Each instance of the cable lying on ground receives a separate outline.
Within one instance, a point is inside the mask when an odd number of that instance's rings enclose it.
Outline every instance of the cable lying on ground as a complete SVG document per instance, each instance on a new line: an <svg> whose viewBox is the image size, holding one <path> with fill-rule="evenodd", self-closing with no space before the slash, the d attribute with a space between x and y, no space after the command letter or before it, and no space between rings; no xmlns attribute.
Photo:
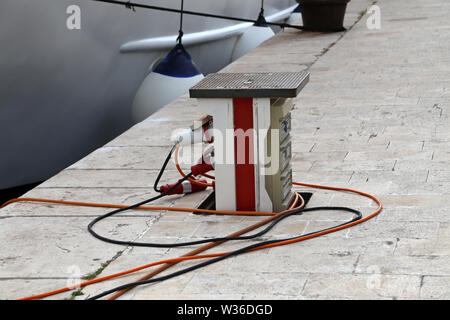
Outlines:
<svg viewBox="0 0 450 320"><path fill-rule="evenodd" d="M214 258L230 252L200 255L195 255L197 254L219 244L211 243L202 248L199 248L192 251L183 256L176 258L159 261L118 273L78 284L70 287L67 287L53 291L29 297L21 298L25 300L38 299L64 292L114 278L151 267L159 265L163 265L161 267L142 278L149 278L165 270L169 267L179 262L196 259ZM296 239L287 240L284 244L302 241L344 229L371 219L381 212L382 208L381 202L375 197L369 194L355 190L344 188L329 187L325 186L305 184L294 182L294 185L299 185L313 188L317 188L330 190L343 191L354 193L367 197L373 200L377 203L378 207L374 212L367 216L358 220L329 229L322 230L322 231L302 236ZM269 243L251 250L259 250L283 244ZM132 288L131 284L130 286L117 292L113 298L117 298L122 294ZM273 220L274 216L273 216L253 226L258 227ZM203 213L204 209L187 209L190 211ZM238 232L229 236L234 236L244 233L242 232ZM174 212L178 208L166 207L166 209L172 208ZM210 213L215 210L206 210L206 213ZM164 207L156 207L158 210ZM187 208L180 208L185 210ZM85 203L84 205L89 205Z"/></svg>
<svg viewBox="0 0 450 320"><path fill-rule="evenodd" d="M198 181L194 179L192 172L185 175L178 164L176 144L171 150L162 167L154 186L154 190L159 190L160 194L147 200L128 206L115 205L30 198L14 199L4 204L1 208L15 202L28 201L97 207L111 207L117 209L96 218L89 224L88 231L98 239L114 244L150 247L171 247L205 243L209 243L177 258L159 261L104 277L80 283L80 284L24 298L22 300L38 299L114 278L153 266L162 265L158 269L153 271L136 282L130 283L104 292L90 299L100 298L110 294L115 293L110 299L114 299L136 286L162 281L203 267L230 257L248 252L302 241L347 228L372 218L382 210L382 204L376 197L360 191L344 188L331 187L294 182L293 184L306 187L355 193L373 199L378 205L377 210L363 219L360 212L354 209L343 207L326 207L304 208L305 201L296 193L295 201L288 210L278 213L256 212L223 211L187 208L163 207L144 207L143 205L161 198L167 195L182 183L189 180ZM262 215L270 217L256 224L227 236L175 244L141 243L122 241L107 238L98 234L93 230L93 226L100 221L118 213L131 209L148 210L162 210L239 215ZM244 240L253 239L267 233L280 221L295 214L319 210L328 210L352 212L355 216L352 220L334 227L329 228L307 234L285 239L269 240L250 245L234 251L211 254L197 255L228 240ZM183 177L169 189L161 192L157 185L163 173L174 150L177 168ZM157 274L182 261L209 258L211 259L188 268L183 269L162 277L151 279ZM261 231L251 235L245 236L240 236L267 224L269 225ZM298 200L301 204L296 207Z"/></svg>
<svg viewBox="0 0 450 320"><path fill-rule="evenodd" d="M80 283L69 287L66 287L56 290L39 294L32 296L19 299L22 300L28 300L39 299L90 285L134 272L154 266L163 264L160 268L151 273L158 273L179 262L187 260L210 258L219 256L226 253L209 254L198 256L197 254L207 250L224 242L224 241L217 242L210 243L185 254L184 256L176 258L159 261L135 268L107 276ZM256 229L275 219L275 216L283 213L264 213L264 215L272 215L272 216L251 226L229 235L229 237L232 237L241 235ZM241 212L220 211L200 209L189 209L190 212L205 213L232 214L241 215ZM290 208L292 210L304 207L305 203L303 199L296 194L294 201ZM164 207L155 207L155 210L163 210ZM181 208L165 207L172 209L179 209ZM41 198L41 202L45 202L45 200ZM251 212L244 212L248 215ZM55 200L50 200L53 204ZM297 207L297 205L300 200L300 203ZM88 205L86 202L84 205Z"/></svg>
<svg viewBox="0 0 450 320"><path fill-rule="evenodd" d="M355 217L349 222L344 223L337 226L315 232L309 233L305 235L283 239L272 240L264 241L244 247L240 249L231 252L225 253L217 257L190 267L183 269L161 277L125 284L106 291L90 298L87 300L95 300L113 293L117 291L132 288L143 285L163 281L187 273L226 259L230 257L245 253L253 249L257 249L269 245L283 245L284 242L298 240L296 241L301 241L300 239L304 237L312 236L321 232L346 225L352 222L360 220L362 216L360 212L351 208L341 207L317 207L313 208L307 208L296 210L292 212L284 214L276 219L272 224L261 232L261 234L265 234L276 224L282 220L292 215L310 211L327 210L335 210L346 211L354 213ZM238 240L239 236L235 238L222 238L229 240ZM253 238L257 235L246 237L240 237L241 239L248 238Z"/></svg>

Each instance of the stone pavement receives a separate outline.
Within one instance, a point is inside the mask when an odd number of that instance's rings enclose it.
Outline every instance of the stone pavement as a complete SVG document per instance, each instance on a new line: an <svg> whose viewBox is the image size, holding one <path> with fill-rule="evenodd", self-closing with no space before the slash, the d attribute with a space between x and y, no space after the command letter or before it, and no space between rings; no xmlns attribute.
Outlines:
<svg viewBox="0 0 450 320"><path fill-rule="evenodd" d="M225 72L292 71L310 70L312 79L296 100L293 115L294 181L354 188L379 196L385 208L377 218L352 228L296 244L241 255L165 282L136 288L121 298L126 299L450 299L450 138L449 115L450 88L450 3L446 0L380 0L375 3L381 8L381 30L369 30L366 25L367 15L361 15L373 1L351 0L346 18L347 33L327 34L286 30L224 69ZM91 237L86 230L88 222L106 210L43 204L20 203L0 210L0 235L3 245L0 251L0 298L11 299L61 287L81 276L105 275L158 260L182 255L193 248L156 249L152 248L127 248L103 243ZM200 116L195 101L184 96L30 192L26 196L84 201L131 204L153 196L152 184L170 146L168 131L185 127ZM201 216L175 212L128 212L100 223L96 230L106 235L126 240L174 242L229 234L262 219L258 217ZM292 218L280 224L264 239L296 235L334 225L348 218L347 214L331 212L316 212ZM309 206L342 205L358 208L366 215L376 208L370 200L349 194L315 190ZM131 282L149 271L142 272L85 288L77 299L83 299L119 284ZM175 196L159 200L158 205L196 206L208 193L182 197ZM251 242L223 244L210 252L225 251ZM171 168L163 179L169 182L179 177ZM71 298L71 292L52 297L56 299ZM185 262L171 271L197 263Z"/></svg>

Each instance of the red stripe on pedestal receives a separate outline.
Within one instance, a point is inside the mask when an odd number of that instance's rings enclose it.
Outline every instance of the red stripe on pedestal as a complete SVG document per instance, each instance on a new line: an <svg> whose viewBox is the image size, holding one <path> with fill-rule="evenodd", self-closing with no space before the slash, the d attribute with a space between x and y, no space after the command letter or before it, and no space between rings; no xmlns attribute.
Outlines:
<svg viewBox="0 0 450 320"><path fill-rule="evenodd" d="M238 144L238 139L236 135L236 130L241 129L244 133L253 128L253 98L234 98L233 101L234 107L235 151L236 196L236 206L237 210L246 211L255 211L255 180L254 155L254 138L253 133L248 132L248 139L245 135L245 148L239 147ZM240 152L245 152L245 159L238 153ZM239 161L244 163L238 163Z"/></svg>

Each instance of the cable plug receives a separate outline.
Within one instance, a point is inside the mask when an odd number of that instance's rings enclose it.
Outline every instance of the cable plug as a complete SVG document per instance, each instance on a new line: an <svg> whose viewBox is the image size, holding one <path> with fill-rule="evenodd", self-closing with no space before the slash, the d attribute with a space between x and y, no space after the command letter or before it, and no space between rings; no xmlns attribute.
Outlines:
<svg viewBox="0 0 450 320"><path fill-rule="evenodd" d="M193 125L189 128L181 129L176 130L172 135L171 139L174 143L178 143L181 145L187 145L205 142L206 143L213 143L212 127L213 129L213 119L211 115L206 115L200 119L195 121Z"/></svg>
<svg viewBox="0 0 450 320"><path fill-rule="evenodd" d="M191 183L189 180L185 180L187 181L184 181L167 195L182 194L184 194L196 192L205 190L208 187L195 184ZM175 184L168 184L160 187L160 191L163 193L166 192L172 188ZM195 180L197 181L206 184L207 182L206 180L202 179L200 180Z"/></svg>
<svg viewBox="0 0 450 320"><path fill-rule="evenodd" d="M193 176L197 176L203 174L204 174L214 169L213 165L209 163L202 162L191 167L191 171L193 174Z"/></svg>

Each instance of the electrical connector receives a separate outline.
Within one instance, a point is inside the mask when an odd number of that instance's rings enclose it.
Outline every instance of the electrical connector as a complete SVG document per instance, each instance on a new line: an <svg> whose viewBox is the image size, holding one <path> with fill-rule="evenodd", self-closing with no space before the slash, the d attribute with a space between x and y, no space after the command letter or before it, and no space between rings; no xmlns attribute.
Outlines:
<svg viewBox="0 0 450 320"><path fill-rule="evenodd" d="M214 168L212 164L202 162L191 167L191 171L193 174L193 176L196 176L207 173L208 172L214 170Z"/></svg>
<svg viewBox="0 0 450 320"><path fill-rule="evenodd" d="M205 190L208 187L195 184L191 182L187 180L188 181L183 181L182 183L169 193L169 195L180 194L184 194L196 192ZM175 184L166 184L168 185L161 186L160 189L162 193L166 192L172 188ZM206 184L207 182L206 180L202 179L197 181Z"/></svg>
<svg viewBox="0 0 450 320"><path fill-rule="evenodd" d="M200 119L195 122L189 129L185 129L179 130L172 136L171 140L175 143L182 145L186 145L199 143L203 142L208 143L213 143L213 137L210 130L213 126L213 120L212 116L208 115Z"/></svg>

